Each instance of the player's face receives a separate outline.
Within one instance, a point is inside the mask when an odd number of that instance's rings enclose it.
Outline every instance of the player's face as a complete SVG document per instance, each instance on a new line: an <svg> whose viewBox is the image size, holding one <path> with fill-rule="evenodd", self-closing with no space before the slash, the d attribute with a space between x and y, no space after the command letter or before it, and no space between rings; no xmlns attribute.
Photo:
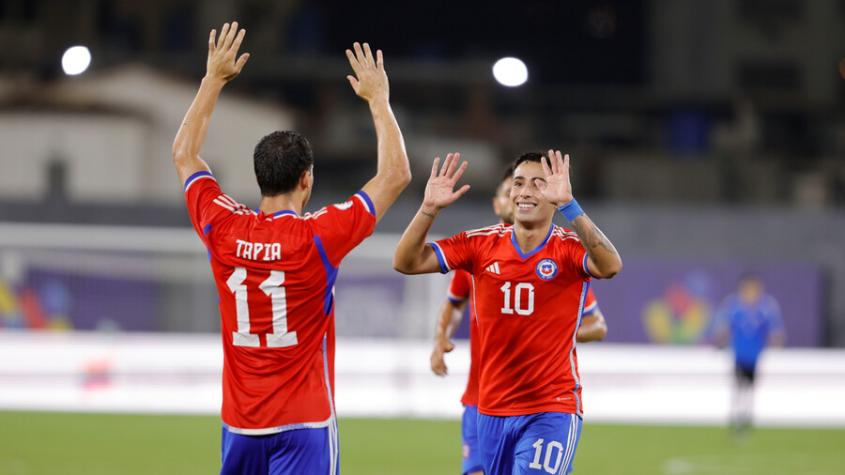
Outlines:
<svg viewBox="0 0 845 475"><path fill-rule="evenodd" d="M512 185L512 178L507 178L501 182L493 199L493 205L494 213L506 224L513 224L513 208L510 196Z"/></svg>
<svg viewBox="0 0 845 475"><path fill-rule="evenodd" d="M510 197L513 208L513 214L514 222L519 222L527 224L543 222L551 219L555 211L554 205L543 197L537 183L545 183L545 176L540 163L534 162L524 162L515 169L513 179Z"/></svg>
<svg viewBox="0 0 845 475"><path fill-rule="evenodd" d="M753 279L749 279L742 282L739 287L739 294L741 299L746 302L752 303L757 301L763 295L763 285L759 280Z"/></svg>

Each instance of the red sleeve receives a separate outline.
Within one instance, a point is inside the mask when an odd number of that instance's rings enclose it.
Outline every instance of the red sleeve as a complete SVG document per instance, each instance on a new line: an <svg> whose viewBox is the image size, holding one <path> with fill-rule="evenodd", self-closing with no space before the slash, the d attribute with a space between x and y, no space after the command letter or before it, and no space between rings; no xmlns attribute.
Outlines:
<svg viewBox="0 0 845 475"><path fill-rule="evenodd" d="M582 316L588 316L593 314L598 307L598 304L591 286L587 294L582 312Z"/></svg>
<svg viewBox="0 0 845 475"><path fill-rule="evenodd" d="M453 273L450 284L447 297L454 304L458 304L467 300L470 292L470 275L464 271L458 270Z"/></svg>
<svg viewBox="0 0 845 475"><path fill-rule="evenodd" d="M467 236L466 232L462 232L446 239L428 243L434 251L440 265L441 272L445 274L453 270L460 269L471 272L472 268L474 252L471 241Z"/></svg>
<svg viewBox="0 0 845 475"><path fill-rule="evenodd" d="M563 265L567 267L576 275L587 278L592 277L588 269L587 261L589 255L575 232L562 228L557 228L555 234L562 240L562 255Z"/></svg>
<svg viewBox="0 0 845 475"><path fill-rule="evenodd" d="M318 237L318 245L322 247L325 254L332 266L338 267L344 257L374 231L376 223L375 208L369 196L364 191L360 191L345 202L328 206L312 214L304 215L306 219L313 220L315 230Z"/></svg>
<svg viewBox="0 0 845 475"><path fill-rule="evenodd" d="M198 235L204 242L216 223L234 213L249 211L246 207L238 203L223 193L217 181L209 171L200 171L190 176L185 182L185 198L189 217Z"/></svg>

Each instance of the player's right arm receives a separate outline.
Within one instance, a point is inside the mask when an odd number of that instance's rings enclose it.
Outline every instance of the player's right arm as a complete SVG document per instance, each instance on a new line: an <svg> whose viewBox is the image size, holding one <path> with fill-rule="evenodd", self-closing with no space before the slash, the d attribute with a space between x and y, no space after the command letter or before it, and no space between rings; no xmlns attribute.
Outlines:
<svg viewBox="0 0 845 475"><path fill-rule="evenodd" d="M440 157L435 158L430 177L427 183L422 205L411 221L400 239L395 252L393 261L394 269L404 274L414 274L442 272L446 272L432 247L426 245L426 237L438 213L469 191L470 185L464 185L455 192L455 186L467 167L467 161L457 165L460 159L460 153L449 153L440 168Z"/></svg>
<svg viewBox="0 0 845 475"><path fill-rule="evenodd" d="M245 34L245 29L238 29L238 23L224 24L218 38L215 30L210 31L208 47L207 70L196 96L185 116L172 146L172 159L181 183L186 184L189 178L199 172L209 172L209 166L200 158L199 154L206 137L212 113L224 85L239 74L249 57L248 52L238 56L238 51Z"/></svg>
<svg viewBox="0 0 845 475"><path fill-rule="evenodd" d="M374 58L368 43L360 44L356 42L353 46L354 51L347 49L346 55L355 74L346 77L357 95L368 102L376 130L378 146L377 173L361 190L370 197L375 208L376 220L379 221L409 183L411 179L410 168L402 134L389 103L389 84L385 69L381 50L377 50Z"/></svg>
<svg viewBox="0 0 845 475"><path fill-rule="evenodd" d="M466 304L466 300L454 301L450 298L443 303L435 332L435 341L430 360L432 372L439 376L446 376L448 369L445 363L444 354L451 352L454 348L454 344L451 340L462 319L462 314Z"/></svg>

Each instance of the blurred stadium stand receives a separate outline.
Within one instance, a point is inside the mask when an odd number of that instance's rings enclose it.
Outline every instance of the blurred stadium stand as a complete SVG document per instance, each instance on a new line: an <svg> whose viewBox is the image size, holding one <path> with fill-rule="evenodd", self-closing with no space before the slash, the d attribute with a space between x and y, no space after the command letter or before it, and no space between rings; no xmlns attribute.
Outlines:
<svg viewBox="0 0 845 475"><path fill-rule="evenodd" d="M62 314L67 292L113 292L114 302L133 302L123 321L110 315L124 312L103 299L103 315L73 307L85 318L64 323L74 328L208 332L218 328L214 296L200 243L191 236L169 159L170 143L203 71L207 29L236 17L251 31L245 49L254 53L246 70L223 94L204 153L229 193L251 205L257 200L250 157L257 138L276 128L296 128L311 137L317 156L315 205L345 198L373 172L375 145L367 110L347 88L342 50L353 40L367 40L385 49L394 101L414 165L415 183L379 227L382 232L399 233L416 207L431 157L458 149L470 162L471 195L444 214L435 230L443 234L492 222L488 198L502 167L521 151L556 146L573 153L575 191L630 262L686 263L691 272L713 262L785 272L800 264L820 277L805 297L814 303L812 314L789 317L815 322L817 345L845 346L845 213L845 84L835 69L845 53L845 5L838 0L760 2L751 0L669 0L544 2L529 0L515 13L506 2L491 2L483 23L474 8L449 2L426 2L410 25L390 22L405 6L391 5L383 18L373 18L343 2L206 1L84 2L5 0L0 3L0 40L16 45L0 57L0 229L0 278L12 303L0 307L4 327L30 327L27 291L48 293L34 300ZM344 266L339 287L339 335L420 338L428 336L445 281L437 276L411 287L389 269L390 235L381 237ZM494 58L507 53L524 57L531 73L529 85L513 90L497 87L489 73ZM92 70L78 77L60 77L59 58L67 45L86 43L94 54ZM614 319L643 320L642 307L609 315L612 339ZM58 224L121 226L125 229L64 227ZM707 300L712 308L723 295L713 295Z"/></svg>

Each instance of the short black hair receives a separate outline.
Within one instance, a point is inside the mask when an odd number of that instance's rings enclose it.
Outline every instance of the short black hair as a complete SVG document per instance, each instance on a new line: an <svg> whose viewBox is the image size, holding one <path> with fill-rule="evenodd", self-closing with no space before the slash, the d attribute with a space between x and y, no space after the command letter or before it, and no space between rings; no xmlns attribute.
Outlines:
<svg viewBox="0 0 845 475"><path fill-rule="evenodd" d="M259 141L254 150L254 169L259 188L262 196L274 196L290 192L294 189L302 174L313 166L314 161L313 154L310 144L304 136L294 131L275 131L265 136Z"/></svg>
<svg viewBox="0 0 845 475"><path fill-rule="evenodd" d="M543 153L539 152L528 152L523 154L516 158L512 165L511 170L512 170L511 174L515 171L518 166L525 162L531 162L542 163L542 159L547 156Z"/></svg>
<svg viewBox="0 0 845 475"><path fill-rule="evenodd" d="M511 164L512 165L509 165L504 169L500 179L498 183L500 185L499 186L507 180L512 178L515 167Z"/></svg>

